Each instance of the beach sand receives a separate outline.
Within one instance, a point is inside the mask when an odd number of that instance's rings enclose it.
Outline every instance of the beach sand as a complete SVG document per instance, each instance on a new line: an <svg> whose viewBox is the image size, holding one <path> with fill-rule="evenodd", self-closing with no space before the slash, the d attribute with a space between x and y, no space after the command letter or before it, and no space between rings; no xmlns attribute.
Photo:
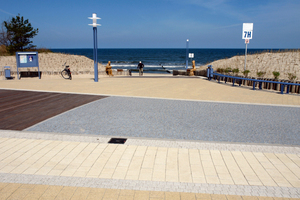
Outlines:
<svg viewBox="0 0 300 200"><path fill-rule="evenodd" d="M85 74L93 73L94 69L94 61L84 56L58 53L40 53L38 54L39 58L39 67L43 74L52 74L55 72L60 72L64 69L63 65L65 64L70 66L72 73L76 73ZM0 56L0 67L3 69L4 66L9 66L11 67L11 71L17 71L16 64L16 57L14 56ZM105 66L100 63L98 63L98 68L99 72L104 72L105 70ZM21 71L37 71L37 68L20 68Z"/></svg>
<svg viewBox="0 0 300 200"><path fill-rule="evenodd" d="M283 79L288 80L288 73L292 73L296 75L298 80L300 79L300 51L293 52L288 52L268 53L270 52L250 55L247 55L247 63L246 70L248 70L251 72L247 76L253 77L257 77L257 71L267 72L266 73L263 78L274 78L272 72L275 71L281 72L280 73L279 79ZM208 64L213 66L214 70L217 70L217 68L221 68L225 69L230 67L231 69L238 68L240 72L239 75L241 75L244 70L245 56L241 55L242 56L236 56L226 59L218 60ZM207 65L202 67L203 68L207 68Z"/></svg>
<svg viewBox="0 0 300 200"><path fill-rule="evenodd" d="M247 64L246 69L251 71L248 76L253 77L257 77L256 73L259 71L266 72L263 78L274 78L272 72L275 71L281 72L280 73L279 79L284 79L288 80L288 73L292 73L296 75L298 80L300 77L300 51L292 51L288 52L284 52L272 53L268 52L259 54L247 55ZM82 75L83 78L94 74L94 65L93 60L83 56L58 53L39 53L39 59L40 71L43 71L43 76L51 75L58 76L57 72L62 71L64 67L62 66L66 61L66 65L69 65L71 69L73 75ZM241 71L244 71L244 67L245 55L235 56L227 59L223 59L212 62L200 67L199 69L206 69L208 65L212 65L215 71L218 68L239 68L240 74L238 75L242 75ZM2 70L4 66L10 66L12 72L16 71L16 56L0 56L0 66ZM106 76L105 71L105 67L106 63L99 63L98 66L100 75ZM37 68L21 68L21 71L37 71Z"/></svg>

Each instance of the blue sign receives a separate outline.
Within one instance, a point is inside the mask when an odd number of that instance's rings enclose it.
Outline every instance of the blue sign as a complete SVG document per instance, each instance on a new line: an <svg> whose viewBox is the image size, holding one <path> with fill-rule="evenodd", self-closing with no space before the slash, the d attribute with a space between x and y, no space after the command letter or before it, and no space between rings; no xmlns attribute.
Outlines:
<svg viewBox="0 0 300 200"><path fill-rule="evenodd" d="M38 58L38 52L16 52L17 71L18 78L19 80L19 73L18 69L20 68L37 67L38 69L39 79L40 77L39 65Z"/></svg>

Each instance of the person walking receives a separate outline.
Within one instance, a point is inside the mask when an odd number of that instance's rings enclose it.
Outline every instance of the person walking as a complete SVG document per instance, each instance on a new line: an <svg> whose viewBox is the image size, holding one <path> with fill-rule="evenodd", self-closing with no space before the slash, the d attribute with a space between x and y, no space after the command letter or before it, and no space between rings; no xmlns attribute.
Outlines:
<svg viewBox="0 0 300 200"><path fill-rule="evenodd" d="M144 64L140 61L137 68L139 69L139 76L142 76L143 74L143 72Z"/></svg>

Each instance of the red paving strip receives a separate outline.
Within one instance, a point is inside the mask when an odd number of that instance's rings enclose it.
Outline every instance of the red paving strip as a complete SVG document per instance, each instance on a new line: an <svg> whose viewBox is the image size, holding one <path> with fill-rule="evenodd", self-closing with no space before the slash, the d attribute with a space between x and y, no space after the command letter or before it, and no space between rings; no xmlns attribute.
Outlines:
<svg viewBox="0 0 300 200"><path fill-rule="evenodd" d="M21 91L11 90L0 90L0 129L9 130L22 130L47 119L69 110L77 107L91 102L99 99L106 98L106 96L91 95L69 94L58 93L42 92Z"/></svg>

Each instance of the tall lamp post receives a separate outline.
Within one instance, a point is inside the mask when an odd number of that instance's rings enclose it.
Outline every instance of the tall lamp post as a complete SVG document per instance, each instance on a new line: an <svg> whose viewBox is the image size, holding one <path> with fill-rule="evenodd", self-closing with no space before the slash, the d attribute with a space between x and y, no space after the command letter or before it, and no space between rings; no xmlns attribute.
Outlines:
<svg viewBox="0 0 300 200"><path fill-rule="evenodd" d="M188 64L189 54L188 56L189 52L189 39L187 39L186 44L186 69L188 69Z"/></svg>
<svg viewBox="0 0 300 200"><path fill-rule="evenodd" d="M94 13L91 15L93 16L88 18L93 20L93 24L88 24L92 26L93 26L93 37L94 47L93 51L94 65L94 81L97 82L98 82L98 65L97 52L98 48L97 43L97 26L102 26L99 24L97 24L97 19L102 19L97 17L96 13Z"/></svg>

